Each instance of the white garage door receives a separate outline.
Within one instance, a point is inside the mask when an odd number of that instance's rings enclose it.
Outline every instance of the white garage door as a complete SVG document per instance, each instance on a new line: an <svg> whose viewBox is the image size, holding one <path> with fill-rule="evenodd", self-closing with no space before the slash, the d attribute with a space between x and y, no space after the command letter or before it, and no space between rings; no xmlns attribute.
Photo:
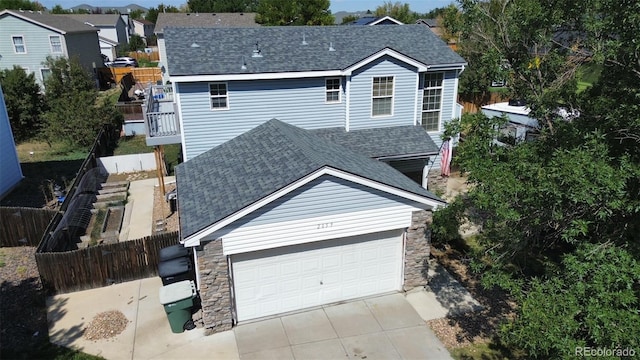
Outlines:
<svg viewBox="0 0 640 360"><path fill-rule="evenodd" d="M234 290L238 321L242 321L344 300L377 294L401 289L403 253L402 230L384 232L331 240L235 255L232 256Z"/></svg>

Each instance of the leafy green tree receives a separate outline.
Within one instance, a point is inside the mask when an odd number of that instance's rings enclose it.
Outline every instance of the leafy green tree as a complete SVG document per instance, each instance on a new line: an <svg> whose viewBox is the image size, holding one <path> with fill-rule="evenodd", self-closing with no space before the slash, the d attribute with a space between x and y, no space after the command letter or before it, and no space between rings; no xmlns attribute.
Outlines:
<svg viewBox="0 0 640 360"><path fill-rule="evenodd" d="M36 81L33 73L28 74L20 67L14 65L13 69L0 71L0 85L2 86L8 114L15 140L19 142L31 139L37 135L41 127L41 114L44 109L44 103L43 98L40 92L40 88Z"/></svg>
<svg viewBox="0 0 640 360"><path fill-rule="evenodd" d="M189 10L193 12L216 13L229 13L250 12L254 12L257 6L258 0L189 0L187 3Z"/></svg>
<svg viewBox="0 0 640 360"><path fill-rule="evenodd" d="M521 305L513 322L505 326L501 331L501 339L512 346L525 350L531 357L550 359L574 359L584 347L606 347L612 350L632 349L637 352L640 347L640 314L638 310L640 303L640 264L628 250L607 243L602 245L592 244L581 246L574 253L564 256L557 276L533 279L526 293L518 293L517 298ZM611 358L622 358L621 354Z"/></svg>
<svg viewBox="0 0 640 360"><path fill-rule="evenodd" d="M157 8L153 7L149 9L145 17L145 19L155 24L157 21L158 14L163 12L168 13L177 13L181 11L176 7L171 5L166 6L162 3L160 3Z"/></svg>
<svg viewBox="0 0 640 360"><path fill-rule="evenodd" d="M22 9L22 10L41 11L45 10L44 6L37 1L21 0L0 0L0 10L9 9L17 10Z"/></svg>
<svg viewBox="0 0 640 360"><path fill-rule="evenodd" d="M343 16L341 23L342 24L347 24L359 19L359 16L353 15L348 15L344 17Z"/></svg>
<svg viewBox="0 0 640 360"><path fill-rule="evenodd" d="M405 24L410 24L414 23L418 19L417 14L411 11L408 3L404 3L397 2L393 3L390 1L385 1L383 4L377 7L374 13L377 17L389 16Z"/></svg>
<svg viewBox="0 0 640 360"><path fill-rule="evenodd" d="M45 123L41 133L44 139L50 143L59 141L74 147L85 147L90 145L103 124L121 125L123 118L113 105L108 103L106 99L100 99L94 81L74 58L70 61L65 58L54 58L48 57L45 65L51 70L51 74L45 82L45 96L49 109L44 115Z"/></svg>
<svg viewBox="0 0 640 360"><path fill-rule="evenodd" d="M49 12L52 14L70 14L73 12L70 10L64 9L60 4L56 4Z"/></svg>
<svg viewBox="0 0 640 360"><path fill-rule="evenodd" d="M136 34L132 34L130 37L127 51L139 51L144 50L145 46L146 46L144 41L140 35Z"/></svg>
<svg viewBox="0 0 640 360"><path fill-rule="evenodd" d="M130 19L135 19L139 20L140 19L144 19L143 14L144 14L143 10L139 9L132 10L129 14Z"/></svg>
<svg viewBox="0 0 640 360"><path fill-rule="evenodd" d="M329 9L330 5L330 0L260 0L257 9L256 21L261 24L271 26L294 25L334 25L336 20Z"/></svg>

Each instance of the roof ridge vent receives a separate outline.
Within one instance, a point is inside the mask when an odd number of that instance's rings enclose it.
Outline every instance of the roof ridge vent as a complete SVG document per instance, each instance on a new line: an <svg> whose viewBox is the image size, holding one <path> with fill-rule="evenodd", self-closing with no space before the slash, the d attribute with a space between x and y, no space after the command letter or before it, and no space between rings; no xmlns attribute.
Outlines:
<svg viewBox="0 0 640 360"><path fill-rule="evenodd" d="M195 42L194 42L189 46L192 48L198 48L201 46Z"/></svg>
<svg viewBox="0 0 640 360"><path fill-rule="evenodd" d="M253 50L252 57L256 58L260 58L263 57L263 56L259 47L259 44L256 40L255 47L257 47Z"/></svg>
<svg viewBox="0 0 640 360"><path fill-rule="evenodd" d="M308 45L308 42L306 40L306 35L303 31L302 37L303 37L302 41L302 45Z"/></svg>
<svg viewBox="0 0 640 360"><path fill-rule="evenodd" d="M336 51L334 47L333 48L333 44L334 43L330 42L328 51L332 52L335 51Z"/></svg>

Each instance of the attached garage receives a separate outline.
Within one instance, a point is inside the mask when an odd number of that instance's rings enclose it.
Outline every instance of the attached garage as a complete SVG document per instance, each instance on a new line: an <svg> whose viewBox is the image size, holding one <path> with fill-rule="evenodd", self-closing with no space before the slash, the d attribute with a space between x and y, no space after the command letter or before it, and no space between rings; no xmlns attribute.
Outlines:
<svg viewBox="0 0 640 360"><path fill-rule="evenodd" d="M232 278L237 316L237 321L242 321L376 294L402 290L403 229L323 241L235 255L231 256Z"/></svg>
<svg viewBox="0 0 640 360"><path fill-rule="evenodd" d="M196 270L205 326L216 331L224 331L236 323L342 301L401 290L425 284L424 267L429 254L429 234L427 228L432 210L445 203L388 165L316 137L303 129L272 120L179 166L176 171L182 240L185 246L195 247ZM238 155L242 154L242 161L229 161Z"/></svg>

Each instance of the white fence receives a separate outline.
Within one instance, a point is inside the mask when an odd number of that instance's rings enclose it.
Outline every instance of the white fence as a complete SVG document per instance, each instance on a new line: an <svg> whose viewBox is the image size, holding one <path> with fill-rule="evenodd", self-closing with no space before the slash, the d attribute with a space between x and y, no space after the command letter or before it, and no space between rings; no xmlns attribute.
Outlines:
<svg viewBox="0 0 640 360"><path fill-rule="evenodd" d="M107 157L101 157L97 159L100 167L111 174L118 173L129 173L143 171L149 171L156 170L156 165L154 153L145 153L141 154L122 155Z"/></svg>

